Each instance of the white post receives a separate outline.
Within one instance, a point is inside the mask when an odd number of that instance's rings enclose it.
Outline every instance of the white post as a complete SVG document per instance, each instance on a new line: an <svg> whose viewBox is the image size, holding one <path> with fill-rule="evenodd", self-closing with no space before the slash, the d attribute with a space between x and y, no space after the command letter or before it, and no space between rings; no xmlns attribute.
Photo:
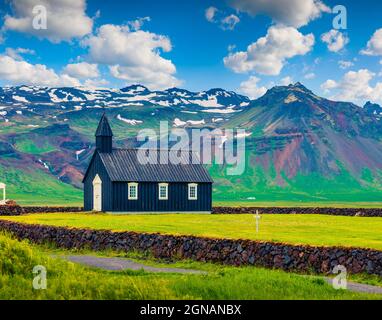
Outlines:
<svg viewBox="0 0 382 320"><path fill-rule="evenodd" d="M259 221L261 217L259 214L258 210L256 210L255 221L256 219L256 233L260 232L259 231Z"/></svg>

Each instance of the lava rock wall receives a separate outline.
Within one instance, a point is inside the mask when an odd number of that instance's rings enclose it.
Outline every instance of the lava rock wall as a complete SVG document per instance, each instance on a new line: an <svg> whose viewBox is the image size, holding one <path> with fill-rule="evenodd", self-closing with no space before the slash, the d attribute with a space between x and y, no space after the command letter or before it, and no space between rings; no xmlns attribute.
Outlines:
<svg viewBox="0 0 382 320"><path fill-rule="evenodd" d="M10 232L19 239L27 239L35 243L53 243L58 247L70 249L75 248L89 248L93 250L102 250L109 249L126 252L132 250L143 252L150 252L154 257L168 259L190 259L203 262L212 262L238 266L249 265L300 272L312 272L328 274L332 272L333 268L338 265L342 265L346 267L348 273L367 273L382 276L382 251L358 248L330 247L316 247L244 240L217 239L189 236L178 236L129 232L114 232L105 230L71 229L63 227L24 224L4 220L0 220L0 229Z"/></svg>

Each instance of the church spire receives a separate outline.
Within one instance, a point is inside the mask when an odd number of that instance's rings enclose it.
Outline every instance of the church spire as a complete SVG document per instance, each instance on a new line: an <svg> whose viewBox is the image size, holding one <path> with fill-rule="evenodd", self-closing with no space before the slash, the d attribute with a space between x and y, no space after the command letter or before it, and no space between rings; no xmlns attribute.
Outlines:
<svg viewBox="0 0 382 320"><path fill-rule="evenodd" d="M101 118L95 135L96 137L96 148L99 152L104 153L111 153L112 151L112 140L113 134L107 118L105 113L104 112Z"/></svg>

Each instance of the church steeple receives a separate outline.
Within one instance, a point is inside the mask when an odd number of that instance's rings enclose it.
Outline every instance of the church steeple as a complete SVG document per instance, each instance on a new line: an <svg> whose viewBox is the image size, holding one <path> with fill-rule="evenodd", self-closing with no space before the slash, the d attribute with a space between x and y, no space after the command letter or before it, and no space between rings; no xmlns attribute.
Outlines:
<svg viewBox="0 0 382 320"><path fill-rule="evenodd" d="M105 113L104 112L101 118L95 135L96 137L96 148L99 152L104 153L111 153L112 151L112 140L113 134L107 118Z"/></svg>

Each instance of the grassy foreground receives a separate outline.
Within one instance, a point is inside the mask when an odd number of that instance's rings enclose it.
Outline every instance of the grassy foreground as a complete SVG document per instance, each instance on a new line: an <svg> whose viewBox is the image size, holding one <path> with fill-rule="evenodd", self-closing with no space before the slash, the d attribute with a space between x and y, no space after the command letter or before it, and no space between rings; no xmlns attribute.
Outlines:
<svg viewBox="0 0 382 320"><path fill-rule="evenodd" d="M86 213L82 214L39 214L11 217L0 217L0 218L25 223L83 228L106 229L117 231L135 231L153 233L159 233L179 235L192 235L221 238L240 238L297 244L306 244L318 246L337 246L370 248L382 250L382 218L330 216L326 215L277 215L267 214L261 216L259 233L255 233L255 220L253 215L188 215L184 214L148 215L114 215Z"/></svg>
<svg viewBox="0 0 382 320"><path fill-rule="evenodd" d="M340 290L335 290L318 277L305 277L280 271L249 267L238 268L191 262L180 262L178 266L204 270L209 273L206 275L153 274L141 271L117 272L104 271L85 267L56 258L52 258L51 254L58 254L53 250L30 244L25 241L20 242L13 239L8 234L0 234L0 299L381 299L382 295L361 294ZM35 265L45 266L47 270L47 290L36 290L32 288L33 277L32 270Z"/></svg>

